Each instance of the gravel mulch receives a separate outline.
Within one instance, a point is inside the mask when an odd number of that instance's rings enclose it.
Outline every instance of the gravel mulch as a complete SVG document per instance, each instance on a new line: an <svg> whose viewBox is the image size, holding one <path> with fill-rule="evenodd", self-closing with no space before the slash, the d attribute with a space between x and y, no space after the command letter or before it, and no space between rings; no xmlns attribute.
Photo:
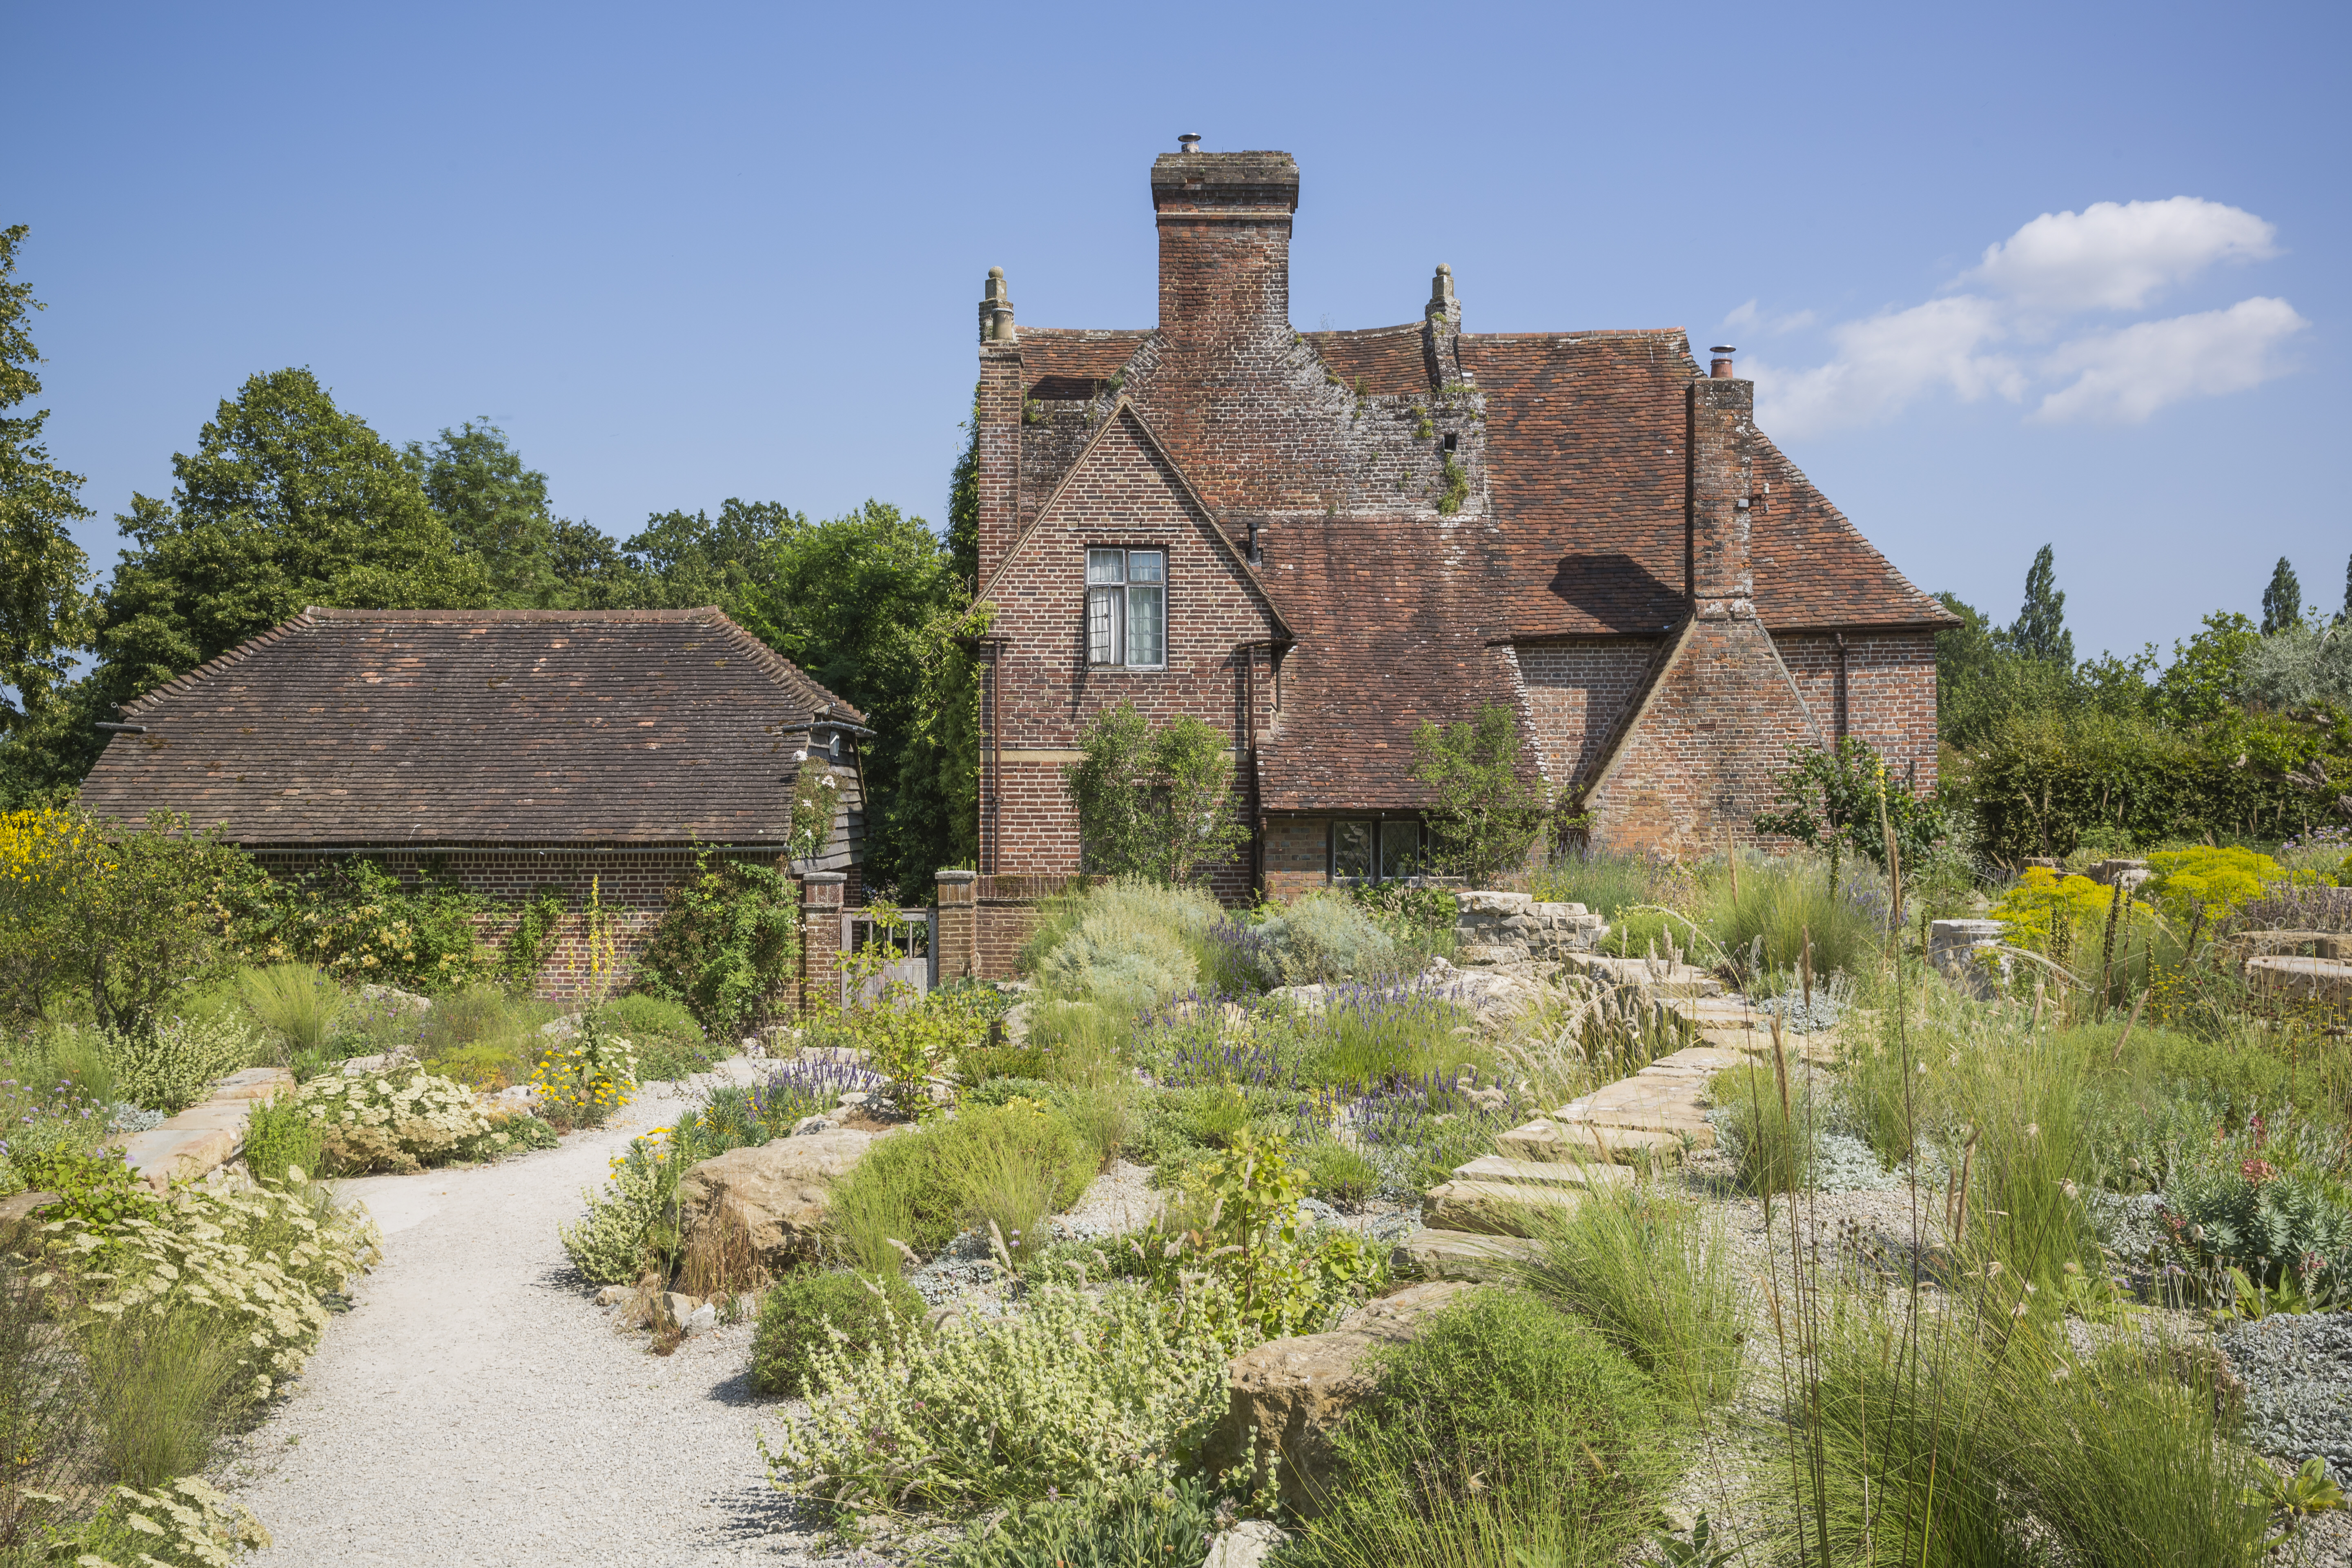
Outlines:
<svg viewBox="0 0 2352 1568"><path fill-rule="evenodd" d="M767 1485L756 1433L779 1427L789 1406L753 1396L745 1381L751 1324L727 1325L687 1342L667 1359L647 1354L646 1335L619 1333L564 1259L555 1231L583 1212L582 1190L604 1179L607 1160L646 1127L669 1123L700 1094L656 1085L604 1131L577 1135L553 1149L485 1166L349 1181L347 1194L366 1203L384 1230L384 1261L359 1284L355 1309L331 1325L295 1391L239 1443L224 1480L276 1536L273 1548L249 1560L257 1568L435 1564L436 1568L531 1568L603 1564L686 1568L839 1561L814 1554L815 1529Z"/></svg>

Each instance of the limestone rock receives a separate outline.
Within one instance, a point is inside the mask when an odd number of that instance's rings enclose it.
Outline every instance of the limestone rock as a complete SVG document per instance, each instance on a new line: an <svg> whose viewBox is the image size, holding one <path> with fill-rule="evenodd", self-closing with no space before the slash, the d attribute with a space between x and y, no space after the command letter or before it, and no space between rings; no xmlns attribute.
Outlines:
<svg viewBox="0 0 2352 1568"><path fill-rule="evenodd" d="M716 1302L706 1301L696 1308L687 1318L681 1327L687 1336L691 1337L715 1327L719 1319Z"/></svg>
<svg viewBox="0 0 2352 1568"><path fill-rule="evenodd" d="M878 1134L839 1129L735 1149L689 1168L680 1179L677 1196L683 1233L688 1241L725 1215L744 1224L761 1264L776 1271L815 1252L831 1190L859 1161Z"/></svg>
<svg viewBox="0 0 2352 1568"><path fill-rule="evenodd" d="M58 1194L43 1191L26 1191L0 1200L0 1247L13 1247L26 1240L43 1221L37 1216L39 1211L59 1201Z"/></svg>
<svg viewBox="0 0 2352 1568"><path fill-rule="evenodd" d="M1260 1520L1242 1521L1213 1537L1202 1568L1259 1568L1285 1540L1283 1532L1270 1521Z"/></svg>
<svg viewBox="0 0 2352 1568"><path fill-rule="evenodd" d="M1263 1462L1268 1447L1279 1458L1278 1480L1283 1501L1310 1518L1339 1479L1331 1438L1339 1419L1376 1386L1366 1357L1381 1346L1409 1342L1439 1312L1475 1288L1455 1279L1419 1284L1357 1309L1330 1332L1268 1342L1229 1363L1229 1408L1212 1434L1203 1457L1211 1471Z"/></svg>
<svg viewBox="0 0 2352 1568"><path fill-rule="evenodd" d="M595 1304L600 1308L607 1310L625 1304L634 1292L631 1287L621 1285L606 1285L599 1289L594 1297Z"/></svg>
<svg viewBox="0 0 2352 1568"><path fill-rule="evenodd" d="M683 1333L690 1331L690 1321L700 1312L707 1310L697 1297L677 1292L662 1292L655 1298L654 1308L655 1325L657 1329Z"/></svg>
<svg viewBox="0 0 2352 1568"><path fill-rule="evenodd" d="M1538 1244L1520 1237L1425 1228L1413 1232L1396 1247L1391 1258L1391 1271L1400 1276L1433 1279L1507 1282L1515 1278L1520 1267L1537 1257Z"/></svg>
<svg viewBox="0 0 2352 1568"><path fill-rule="evenodd" d="M362 1003L370 1010L399 1015L424 1013L430 1010L432 1004L429 998L389 984L367 984L358 987L358 995Z"/></svg>

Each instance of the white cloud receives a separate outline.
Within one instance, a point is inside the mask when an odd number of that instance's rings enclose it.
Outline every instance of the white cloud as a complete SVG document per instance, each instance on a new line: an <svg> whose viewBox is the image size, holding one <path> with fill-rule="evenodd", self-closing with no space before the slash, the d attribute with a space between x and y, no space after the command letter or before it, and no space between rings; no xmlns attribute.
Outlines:
<svg viewBox="0 0 2352 1568"><path fill-rule="evenodd" d="M2043 399L2033 417L2047 422L2138 423L2167 405L2194 395L2221 395L2249 389L2286 372L2274 353L2284 342L2310 325L2283 300L2258 296L2224 310L2185 315L2077 339L2053 353L2042 367L2046 374L2075 378Z"/></svg>
<svg viewBox="0 0 2352 1568"><path fill-rule="evenodd" d="M2283 300L2257 297L2232 307L2116 328L2078 321L2084 313L2137 310L2219 262L2252 262L2275 255L2273 226L2241 209L2183 195L2161 202L2095 203L2080 213L2043 214L1985 251L1981 264L1964 276L1965 290L1829 328L1833 357L1811 368L1785 368L1752 354L1744 367L1758 384L1759 422L1779 435L1796 437L1885 421L1931 392L1975 402L1991 395L2020 404L2039 394L2033 417L2043 422L2135 423L2181 399L2241 392L2285 373L2280 345L2309 324ZM1752 300L1728 314L1724 324L1748 331L1785 331L1811 323L1810 314L1768 319Z"/></svg>
<svg viewBox="0 0 2352 1568"><path fill-rule="evenodd" d="M1926 392L1945 387L1969 402L1993 392L2014 402L2026 391L2026 377L2012 360L1985 350L2007 334L2002 310L1994 301L1963 294L1837 326L1831 331L1839 353L1830 364L1788 373L1754 355L1745 366L1758 384L1760 422L1791 437L1886 419Z"/></svg>
<svg viewBox="0 0 2352 1568"><path fill-rule="evenodd" d="M1722 324L1726 329L1737 331L1777 335L1805 329L1817 323L1816 312L1807 310L1779 316L1769 316L1759 310L1758 300L1752 299L1725 315Z"/></svg>
<svg viewBox="0 0 2352 1568"><path fill-rule="evenodd" d="M2024 225L2007 240L1987 247L1980 264L1962 279L2011 297L2028 309L2054 314L2086 310L2140 310L2164 289L2186 281L2218 261L2255 261L2274 256L2274 226L2244 210L2186 195L2156 202L2095 203L2079 213L2045 214Z"/></svg>

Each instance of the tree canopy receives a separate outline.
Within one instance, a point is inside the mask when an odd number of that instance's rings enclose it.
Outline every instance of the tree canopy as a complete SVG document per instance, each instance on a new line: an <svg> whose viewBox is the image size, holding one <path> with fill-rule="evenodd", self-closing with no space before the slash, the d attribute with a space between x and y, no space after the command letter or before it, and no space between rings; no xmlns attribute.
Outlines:
<svg viewBox="0 0 2352 1568"><path fill-rule="evenodd" d="M359 416L342 411L307 368L254 374L200 431L195 453L173 455L175 487L169 503L137 493L119 524L134 543L116 571L97 634L100 698L123 703L226 651L313 605L383 608L481 606L492 596L481 559L463 552L400 454Z"/></svg>
<svg viewBox="0 0 2352 1568"><path fill-rule="evenodd" d="M2021 614L2008 635L2011 647L2021 656L2070 667L2074 663L2072 637L2063 624L2064 594L2055 587L2053 547L2046 543L2039 550L2028 573Z"/></svg>
<svg viewBox="0 0 2352 1568"><path fill-rule="evenodd" d="M72 523L91 514L79 499L83 478L54 465L41 437L48 411L7 413L38 395L42 384L33 367L40 362L29 329L29 316L44 307L31 297L31 285L15 279L17 248L30 231L21 224L0 231L0 737L42 717L72 668L73 651L87 639L93 610L87 558L69 534Z"/></svg>

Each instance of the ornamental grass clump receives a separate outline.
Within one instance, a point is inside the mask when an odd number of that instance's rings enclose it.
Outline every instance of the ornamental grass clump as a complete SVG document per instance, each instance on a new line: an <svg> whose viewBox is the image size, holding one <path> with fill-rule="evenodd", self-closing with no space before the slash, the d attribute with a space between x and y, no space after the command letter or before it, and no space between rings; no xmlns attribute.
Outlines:
<svg viewBox="0 0 2352 1568"><path fill-rule="evenodd" d="M471 1089L414 1065L382 1073L326 1075L301 1085L297 1102L320 1131L325 1168L346 1174L378 1170L408 1173L453 1160L480 1158L502 1151L509 1141L479 1108Z"/></svg>
<svg viewBox="0 0 2352 1568"><path fill-rule="evenodd" d="M1016 1316L950 1318L926 1344L909 1324L895 1323L880 1342L861 1352L829 1343L812 1355L810 1407L761 1448L778 1486L848 1512L887 1511L914 1502L957 1510L1034 1499L1134 1475L1172 1476L1226 1405L1226 1363L1244 1344L1211 1329L1213 1321L1235 1321L1222 1285L1205 1280L1181 1300L1123 1286L1095 1294L1069 1284L1041 1285Z"/></svg>
<svg viewBox="0 0 2352 1568"><path fill-rule="evenodd" d="M1313 1516L1283 1560L1307 1568L1601 1568L1618 1563L1648 1525L1680 1465L1675 1445L1666 1439L1652 1384L1591 1328L1534 1296L1487 1289L1443 1311L1410 1342L1376 1352L1377 1390L1341 1420L1334 1438L1336 1484L1315 1494Z"/></svg>

